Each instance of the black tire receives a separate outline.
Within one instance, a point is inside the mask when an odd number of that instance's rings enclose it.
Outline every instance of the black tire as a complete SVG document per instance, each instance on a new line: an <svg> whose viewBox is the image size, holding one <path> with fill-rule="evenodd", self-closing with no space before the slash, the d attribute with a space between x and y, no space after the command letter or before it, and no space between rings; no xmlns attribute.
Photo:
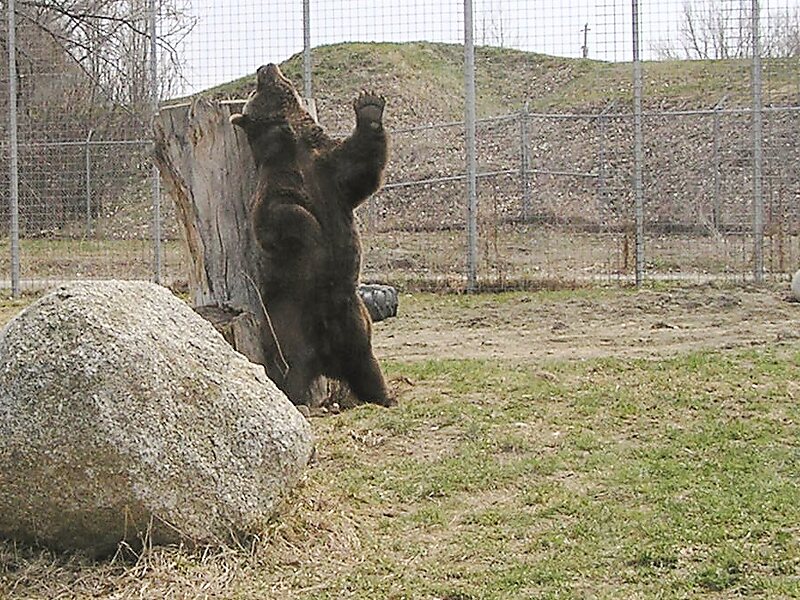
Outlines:
<svg viewBox="0 0 800 600"><path fill-rule="evenodd" d="M376 284L363 284L359 286L359 293L367 308L373 322L378 322L397 315L398 307L398 294L396 289L391 286Z"/></svg>

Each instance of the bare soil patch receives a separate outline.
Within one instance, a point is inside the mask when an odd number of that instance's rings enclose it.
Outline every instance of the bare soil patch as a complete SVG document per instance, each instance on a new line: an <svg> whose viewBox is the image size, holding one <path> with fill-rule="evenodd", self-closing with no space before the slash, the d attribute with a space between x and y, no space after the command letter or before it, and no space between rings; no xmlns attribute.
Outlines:
<svg viewBox="0 0 800 600"><path fill-rule="evenodd" d="M568 293L519 293L471 297L406 294L400 300L400 316L375 326L374 342L379 358L395 360L494 358L537 361L543 359L586 359L602 357L657 358L701 350L741 348L800 338L800 303L790 301L788 291L781 288L722 288L704 286L661 290L602 289Z"/></svg>

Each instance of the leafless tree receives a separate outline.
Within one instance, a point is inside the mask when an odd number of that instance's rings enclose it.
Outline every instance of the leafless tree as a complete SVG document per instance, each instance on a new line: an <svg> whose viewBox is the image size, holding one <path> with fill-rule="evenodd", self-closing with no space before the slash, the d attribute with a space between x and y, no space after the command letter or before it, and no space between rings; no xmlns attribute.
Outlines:
<svg viewBox="0 0 800 600"><path fill-rule="evenodd" d="M480 45L485 46L494 46L502 48L512 47L518 44L518 36L511 33L514 31L513 22L513 18L504 13L503 2L496 2L492 0L483 5L483 9L480 15Z"/></svg>
<svg viewBox="0 0 800 600"><path fill-rule="evenodd" d="M61 76L77 77L81 74L94 101L108 101L135 109L148 103L152 90L148 67L150 56L149 29L150 14L147 0L17 0L17 23L27 35L18 35L18 51L22 59L31 63L33 73L54 75L54 69L62 69ZM156 83L160 95L169 94L181 76L181 63L176 47L194 25L180 0L162 0L158 2L158 25L159 79Z"/></svg>
<svg viewBox="0 0 800 600"><path fill-rule="evenodd" d="M786 11L777 15L771 19L771 35L769 39L771 45L769 49L771 53L769 56L793 58L800 57L800 11L797 7L792 10L786 9Z"/></svg>
<svg viewBox="0 0 800 600"><path fill-rule="evenodd" d="M20 154L21 190L20 201L21 219L28 232L46 231L66 223L73 217L85 218L85 178L61 176L75 171L90 154L88 141L149 139L152 112L153 83L157 84L160 97L165 97L180 83L181 61L176 49L193 25L182 4L186 0L158 0L157 38L158 80L153 82L150 73L151 46L149 33L150 13L148 0L16 0L16 64L18 76L18 130L24 149ZM92 211L97 215L100 207L136 194L148 162L149 145L91 149L93 157L103 156L103 167L92 171ZM0 81L5 81L8 60L0 59ZM0 26L0 48L7 49L5 28ZM8 96L0 93L0 111ZM8 5L4 1L0 6L4 16ZM6 123L0 119L0 139ZM86 146L75 146L76 141L86 141ZM0 222L6 218L0 211Z"/></svg>
<svg viewBox="0 0 800 600"><path fill-rule="evenodd" d="M656 47L656 54L663 59L698 59L702 60L746 58L752 55L753 26L750 2L731 2L724 0L685 0L678 30L678 39L663 42ZM774 58L800 57L800 13L797 8L786 8L765 12L760 37L763 56Z"/></svg>

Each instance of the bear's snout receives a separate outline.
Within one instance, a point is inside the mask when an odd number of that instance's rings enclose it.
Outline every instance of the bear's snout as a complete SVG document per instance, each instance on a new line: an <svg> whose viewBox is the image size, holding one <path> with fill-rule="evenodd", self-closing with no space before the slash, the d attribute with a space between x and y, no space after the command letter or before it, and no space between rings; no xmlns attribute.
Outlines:
<svg viewBox="0 0 800 600"><path fill-rule="evenodd" d="M272 63L258 67L257 74L258 85L262 85L266 83L273 83L280 80L285 80L285 79L278 66Z"/></svg>

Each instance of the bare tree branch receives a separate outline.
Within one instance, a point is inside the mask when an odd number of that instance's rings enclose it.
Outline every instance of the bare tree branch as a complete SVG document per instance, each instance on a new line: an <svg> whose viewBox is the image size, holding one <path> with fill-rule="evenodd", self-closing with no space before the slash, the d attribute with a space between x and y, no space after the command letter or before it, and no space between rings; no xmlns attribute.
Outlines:
<svg viewBox="0 0 800 600"><path fill-rule="evenodd" d="M670 59L740 59L752 56L753 29L750 9L746 4L738 3L738 9L729 8L723 0L685 0L683 8L677 43L678 52L674 43L663 44L656 48L660 57ZM787 58L800 56L800 11L788 7L767 12L762 20L763 28L760 34L762 56L773 58Z"/></svg>
<svg viewBox="0 0 800 600"><path fill-rule="evenodd" d="M18 0L17 12L20 17L55 42L86 78L94 96L95 89L111 102L137 110L136 105L147 105L154 83L162 90L169 90L181 77L181 62L177 47L194 26L194 21L180 10L173 0L162 1L159 17L162 32L157 41L161 69L159 82L151 82L148 67L150 57L148 4L143 0ZM36 52L33 43L27 52Z"/></svg>

